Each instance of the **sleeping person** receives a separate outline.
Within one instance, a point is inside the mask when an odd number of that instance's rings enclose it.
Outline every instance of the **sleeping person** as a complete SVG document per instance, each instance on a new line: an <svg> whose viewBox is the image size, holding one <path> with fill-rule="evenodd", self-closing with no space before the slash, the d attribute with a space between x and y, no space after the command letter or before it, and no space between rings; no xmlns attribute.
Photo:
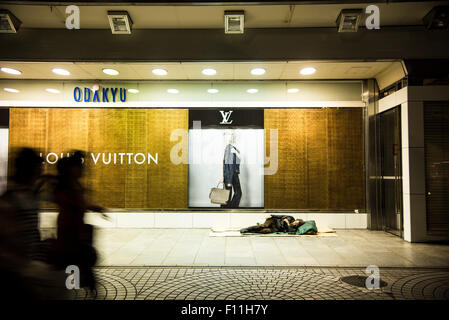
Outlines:
<svg viewBox="0 0 449 320"><path fill-rule="evenodd" d="M241 229L239 233L260 233L265 234L270 233L281 232L295 234L298 228L305 223L302 219L294 219L294 217L285 215L269 215L263 224L260 224L246 228Z"/></svg>

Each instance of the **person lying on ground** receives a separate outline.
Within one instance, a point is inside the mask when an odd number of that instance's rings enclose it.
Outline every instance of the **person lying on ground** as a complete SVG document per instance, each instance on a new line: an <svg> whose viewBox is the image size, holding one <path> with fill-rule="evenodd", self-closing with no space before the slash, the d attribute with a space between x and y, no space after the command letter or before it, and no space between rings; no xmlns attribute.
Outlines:
<svg viewBox="0 0 449 320"><path fill-rule="evenodd" d="M294 219L294 217L285 215L269 215L263 224L260 224L246 228L241 229L239 233L259 233L263 234L279 232L292 233L294 234L298 228L305 223L302 219Z"/></svg>

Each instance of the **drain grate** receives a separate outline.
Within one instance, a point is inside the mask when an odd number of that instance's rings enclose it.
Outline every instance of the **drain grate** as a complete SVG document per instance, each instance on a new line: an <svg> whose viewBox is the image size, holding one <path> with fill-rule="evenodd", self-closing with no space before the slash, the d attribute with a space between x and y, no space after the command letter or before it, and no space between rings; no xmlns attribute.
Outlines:
<svg viewBox="0 0 449 320"><path fill-rule="evenodd" d="M365 276L353 275L351 276L341 277L340 280L345 283L350 285L359 287L366 288L366 279L369 277ZM387 283L384 281L380 279L379 280L379 285L381 288L387 286Z"/></svg>

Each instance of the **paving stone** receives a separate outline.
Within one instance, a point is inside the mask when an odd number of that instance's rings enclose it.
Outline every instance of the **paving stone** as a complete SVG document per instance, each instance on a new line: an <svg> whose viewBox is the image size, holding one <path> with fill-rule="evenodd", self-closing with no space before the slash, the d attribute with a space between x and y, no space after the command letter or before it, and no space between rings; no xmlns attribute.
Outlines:
<svg viewBox="0 0 449 320"><path fill-rule="evenodd" d="M83 289L75 290L69 295L69 299L78 300L182 300L186 299L203 300L251 300L255 299L266 300L387 300L395 299L400 300L418 299L431 300L437 299L449 301L449 269L437 268L380 268L381 280L387 282L387 286L380 289L369 290L365 288L361 288L342 282L339 278L351 275L367 276L363 268L287 267L229 267L207 268L183 267L176 268L158 267L110 267L104 268L100 267L95 269L98 282L98 289L96 293L92 294Z"/></svg>

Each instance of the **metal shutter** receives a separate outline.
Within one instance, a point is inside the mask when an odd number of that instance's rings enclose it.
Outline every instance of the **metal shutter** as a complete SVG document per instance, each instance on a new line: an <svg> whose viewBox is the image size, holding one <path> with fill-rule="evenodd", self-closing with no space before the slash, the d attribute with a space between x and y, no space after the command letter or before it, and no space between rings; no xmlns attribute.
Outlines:
<svg viewBox="0 0 449 320"><path fill-rule="evenodd" d="M426 177L426 199L427 221L427 231L437 233L449 233L449 101L424 102L424 131L425 153Z"/></svg>

